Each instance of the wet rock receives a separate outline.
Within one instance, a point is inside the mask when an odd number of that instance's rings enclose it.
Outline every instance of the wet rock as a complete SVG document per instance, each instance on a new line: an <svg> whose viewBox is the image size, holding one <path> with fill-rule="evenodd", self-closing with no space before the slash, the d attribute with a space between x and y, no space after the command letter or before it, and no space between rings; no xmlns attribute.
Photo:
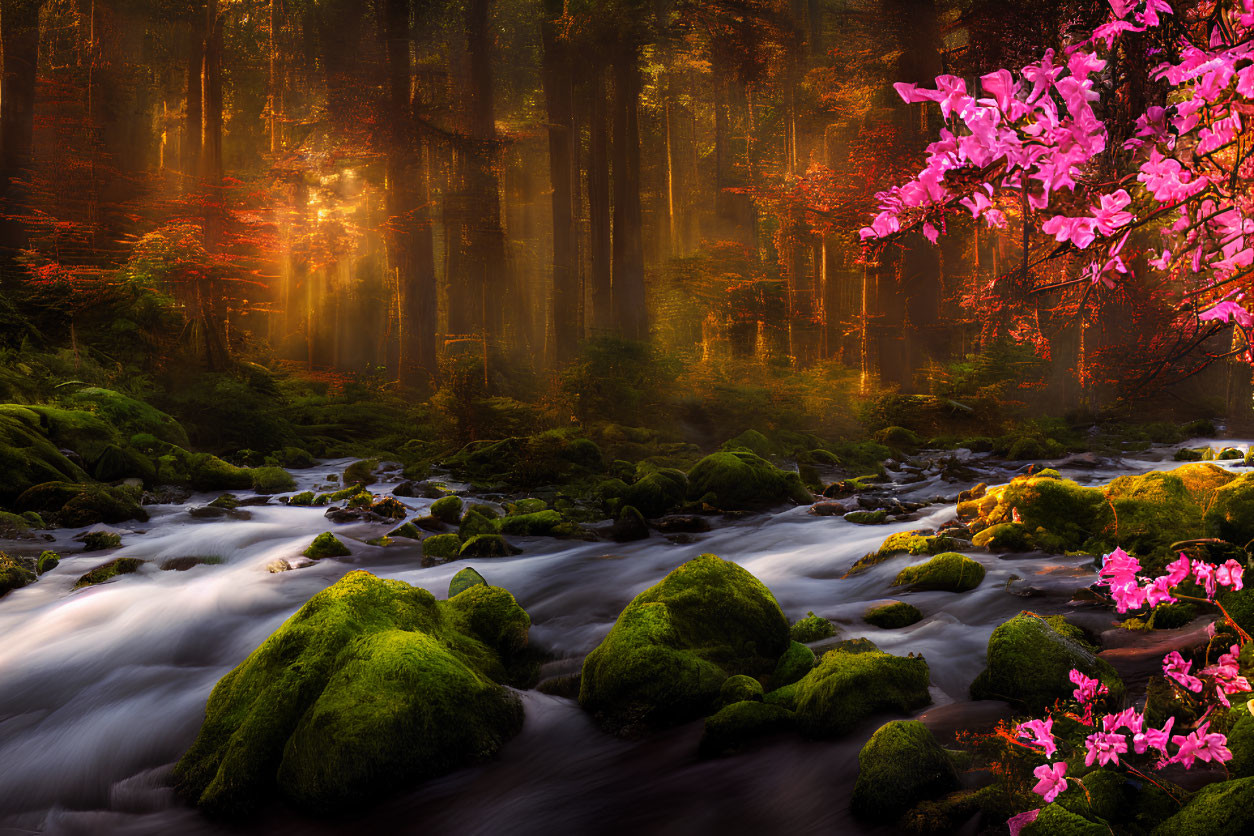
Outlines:
<svg viewBox="0 0 1254 836"><path fill-rule="evenodd" d="M281 558L276 558L267 563L266 568L269 573L275 574L288 571L294 568L288 560Z"/></svg>
<svg viewBox="0 0 1254 836"><path fill-rule="evenodd" d="M665 534L682 533L703 533L712 530L709 520L705 517L693 514L678 514L664 516L653 521L653 527L658 531Z"/></svg>
<svg viewBox="0 0 1254 836"><path fill-rule="evenodd" d="M862 510L849 512L842 516L848 522L859 525L878 525L885 524L888 520L888 513L883 509L872 511Z"/></svg>
<svg viewBox="0 0 1254 836"><path fill-rule="evenodd" d="M846 734L865 718L875 713L890 710L907 713L931 702L928 690L930 679L928 666L921 656L900 657L874 650L856 652L840 649L826 652L816 667L796 684L796 711L799 726L806 734L817 737L830 737Z"/></svg>
<svg viewBox="0 0 1254 836"><path fill-rule="evenodd" d="M792 641L803 643L810 643L834 636L837 630L834 624L827 619L816 615L813 611L809 611L805 618L800 619L789 628L790 637Z"/></svg>
<svg viewBox="0 0 1254 836"><path fill-rule="evenodd" d="M510 544L500 534L476 534L465 540L458 552L459 558L481 558L504 557L520 554L522 550Z"/></svg>
<svg viewBox="0 0 1254 836"><path fill-rule="evenodd" d="M416 527L429 532L438 533L446 532L448 528L444 522L432 515L416 517L412 522Z"/></svg>
<svg viewBox="0 0 1254 836"><path fill-rule="evenodd" d="M134 519L145 523L150 517L139 504L140 491L123 486L115 487L84 483L46 482L31 487L17 497L16 506L19 511L33 511L63 527L77 528L103 523L112 524Z"/></svg>
<svg viewBox="0 0 1254 836"><path fill-rule="evenodd" d="M906 602L896 601L869 607L863 617L866 622L882 629L897 629L915 624L923 618L922 613L914 606Z"/></svg>
<svg viewBox="0 0 1254 836"><path fill-rule="evenodd" d="M305 557L315 560L332 557L349 556L351 552L335 535L329 532L325 532L316 536L310 544L302 553Z"/></svg>
<svg viewBox="0 0 1254 836"><path fill-rule="evenodd" d="M80 536L83 543L83 552L89 552L107 550L121 547L121 536L117 532L103 531L90 531Z"/></svg>
<svg viewBox="0 0 1254 836"><path fill-rule="evenodd" d="M143 565L144 561L135 558L119 557L94 568L80 577L74 585L73 590L106 582L120 575L134 573Z"/></svg>
<svg viewBox="0 0 1254 836"><path fill-rule="evenodd" d="M36 572L17 559L4 552L0 552L0 598L15 589L21 588L36 581Z"/></svg>
<svg viewBox="0 0 1254 836"><path fill-rule="evenodd" d="M183 487L172 485L162 485L142 494L141 505L183 505L193 496L191 490Z"/></svg>
<svg viewBox="0 0 1254 836"><path fill-rule="evenodd" d="M627 542L645 539L650 536L649 529L643 515L632 506L628 505L621 509L617 518L610 530L610 538L617 542Z"/></svg>
<svg viewBox="0 0 1254 836"><path fill-rule="evenodd" d="M790 502L809 505L814 497L802 484L798 474L781 470L764 459L750 452L720 452L705 457L688 472L688 498L704 502L726 510L752 510Z"/></svg>
<svg viewBox="0 0 1254 836"><path fill-rule="evenodd" d="M408 510L404 504L392 497L385 497L375 500L369 507L370 513L381 519L392 520L404 519L408 514Z"/></svg>
<svg viewBox="0 0 1254 836"><path fill-rule="evenodd" d="M254 496L242 497L238 499L238 507L255 507L269 505L271 497L268 495L258 495Z"/></svg>
<svg viewBox="0 0 1254 836"><path fill-rule="evenodd" d="M851 805L855 816L868 821L893 822L921 800L937 797L959 788L958 774L949 756L922 722L914 721L891 721L879 728L861 750L858 757L859 771L852 795Z"/></svg>
<svg viewBox="0 0 1254 836"><path fill-rule="evenodd" d="M164 571L186 571L198 565L217 565L222 563L221 558L213 556L205 557L189 556L167 559L160 565L160 569Z"/></svg>
<svg viewBox="0 0 1254 836"><path fill-rule="evenodd" d="M908 586L916 590L940 590L954 592L965 592L976 588L984 579L986 570L980 563L958 553L946 552L933 557L924 564L903 568L894 581L894 586Z"/></svg>
<svg viewBox="0 0 1254 836"><path fill-rule="evenodd" d="M36 563L36 571L38 575L42 575L56 568L60 562L60 554L49 550L44 550L38 557Z"/></svg>
<svg viewBox="0 0 1254 836"><path fill-rule="evenodd" d="M734 701L706 719L702 736L699 745L699 754L704 757L716 757L734 753L742 749L754 739L788 730L795 726L795 716L793 712L777 704L767 704L759 700Z"/></svg>

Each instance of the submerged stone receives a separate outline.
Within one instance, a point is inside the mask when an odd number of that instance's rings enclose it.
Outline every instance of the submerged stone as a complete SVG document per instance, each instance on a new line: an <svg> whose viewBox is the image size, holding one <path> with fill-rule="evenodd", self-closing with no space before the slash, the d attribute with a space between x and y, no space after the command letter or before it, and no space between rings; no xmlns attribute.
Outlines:
<svg viewBox="0 0 1254 836"><path fill-rule="evenodd" d="M144 561L136 558L120 557L96 567L83 575L74 583L73 590L103 583L120 575L134 573L143 565Z"/></svg>

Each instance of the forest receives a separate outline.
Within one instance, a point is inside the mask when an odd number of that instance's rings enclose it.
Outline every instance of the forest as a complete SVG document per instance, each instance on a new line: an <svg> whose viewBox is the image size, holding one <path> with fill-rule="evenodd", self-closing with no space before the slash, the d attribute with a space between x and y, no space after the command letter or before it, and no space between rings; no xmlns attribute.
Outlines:
<svg viewBox="0 0 1254 836"><path fill-rule="evenodd" d="M0 833L513 833L1218 834L1254 831L1254 591L1242 588L1254 544L1254 146L1254 0L0 0Z"/></svg>

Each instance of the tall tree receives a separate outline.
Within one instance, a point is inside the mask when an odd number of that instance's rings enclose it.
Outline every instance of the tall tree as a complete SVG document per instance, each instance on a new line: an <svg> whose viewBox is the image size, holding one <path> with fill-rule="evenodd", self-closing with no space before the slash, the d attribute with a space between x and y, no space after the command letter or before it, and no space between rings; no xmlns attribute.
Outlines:
<svg viewBox="0 0 1254 836"><path fill-rule="evenodd" d="M548 123L549 166L552 191L553 258L552 269L552 292L550 308L553 358L559 365L574 358L579 338L579 287L577 234L574 222L578 163L574 116L574 65L569 43L559 31L560 19L564 13L562 0L545 0L542 25L543 55L543 81Z"/></svg>
<svg viewBox="0 0 1254 836"><path fill-rule="evenodd" d="M26 246L26 231L21 218L27 194L24 187L33 145L37 63L39 39L39 14L44 0L7 0L0 8L0 267L5 284L11 279L9 266L14 252Z"/></svg>
<svg viewBox="0 0 1254 836"><path fill-rule="evenodd" d="M648 315L645 303L644 265L640 170L639 100L641 87L638 45L628 37L618 43L613 58L614 81L613 226L612 299L614 324L617 332L628 339L643 340L648 337Z"/></svg>

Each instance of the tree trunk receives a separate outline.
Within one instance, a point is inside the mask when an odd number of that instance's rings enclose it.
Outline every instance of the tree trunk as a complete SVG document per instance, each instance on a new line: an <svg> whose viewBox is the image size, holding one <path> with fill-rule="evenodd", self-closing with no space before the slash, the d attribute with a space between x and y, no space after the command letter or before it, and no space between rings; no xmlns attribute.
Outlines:
<svg viewBox="0 0 1254 836"><path fill-rule="evenodd" d="M202 148L203 114L203 83L202 76L205 45L205 24L204 15L194 15L188 30L186 52L186 105L182 154L182 168L186 183L195 183L200 175L200 159Z"/></svg>
<svg viewBox="0 0 1254 836"><path fill-rule="evenodd" d="M12 259L16 251L26 247L26 231L21 217L27 194L26 182L33 144L36 69L39 37L39 12L43 0L16 0L6 3L0 13L0 204L5 208L0 214L0 267L5 284L10 280Z"/></svg>
<svg viewBox="0 0 1254 836"><path fill-rule="evenodd" d="M612 293L615 330L622 336L634 340L645 340L648 335L648 321L645 301L641 203L640 198L640 142L638 120L638 105L640 93L640 79L636 48L632 45L621 48L615 56L614 135L614 187Z"/></svg>
<svg viewBox="0 0 1254 836"><path fill-rule="evenodd" d="M592 329L602 335L613 329L612 301L610 179L608 113L606 103L607 91L605 65L598 62L592 70L592 83L588 86L590 95L588 188L590 235L589 239L591 300L593 310Z"/></svg>
<svg viewBox="0 0 1254 836"><path fill-rule="evenodd" d="M547 0L542 28L543 46L543 79L548 121L550 178L552 189L553 256L551 306L552 357L558 365L566 363L575 356L579 340L578 317L579 293L576 247L577 243L573 211L577 178L574 136L573 99L574 92L573 69L569 48L557 33L557 19L562 13L562 3Z"/></svg>

